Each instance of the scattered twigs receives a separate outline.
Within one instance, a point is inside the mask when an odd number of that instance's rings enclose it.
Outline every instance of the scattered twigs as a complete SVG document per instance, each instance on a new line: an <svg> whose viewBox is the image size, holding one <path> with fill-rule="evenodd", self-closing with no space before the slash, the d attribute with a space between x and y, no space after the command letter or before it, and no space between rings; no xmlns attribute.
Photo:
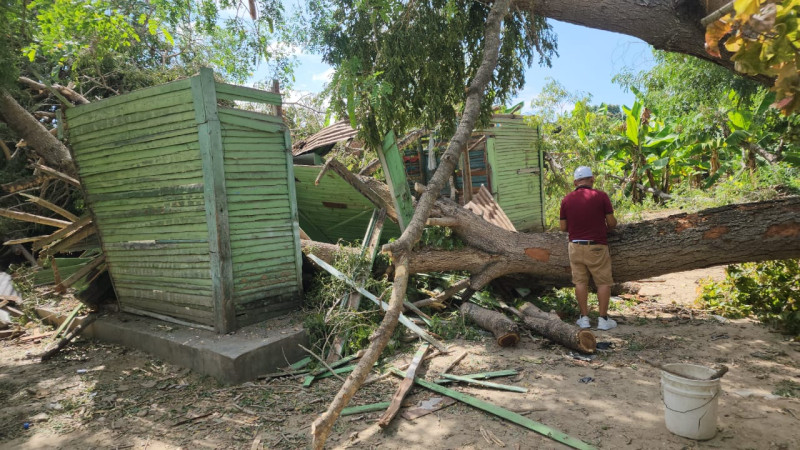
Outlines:
<svg viewBox="0 0 800 450"><path fill-rule="evenodd" d="M455 367L461 361L467 356L469 352L465 351L460 355L445 368L441 373L441 375L443 375L447 373Z"/></svg>
<svg viewBox="0 0 800 450"><path fill-rule="evenodd" d="M210 412L202 414L196 416L179 421L172 425L173 427L182 425L188 423L210 416L211 415L215 413L213 412Z"/></svg>
<svg viewBox="0 0 800 450"><path fill-rule="evenodd" d="M344 382L345 380L344 378L334 372L334 369L329 366L324 360L324 359L317 355L312 351L308 349L302 345L298 344L298 346L308 353L313 357L318 360L321 364L327 368L329 372L333 374L333 376L334 376Z"/></svg>

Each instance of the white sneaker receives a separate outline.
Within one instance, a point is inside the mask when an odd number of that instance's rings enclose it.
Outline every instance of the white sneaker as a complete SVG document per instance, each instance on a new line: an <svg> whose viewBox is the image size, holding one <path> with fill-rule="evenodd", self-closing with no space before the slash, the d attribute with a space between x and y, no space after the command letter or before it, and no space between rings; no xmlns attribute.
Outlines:
<svg viewBox="0 0 800 450"><path fill-rule="evenodd" d="M609 330L614 328L617 326L617 322L611 318L607 319L600 317L598 320L598 324L597 328L600 330Z"/></svg>
<svg viewBox="0 0 800 450"><path fill-rule="evenodd" d="M581 316L576 322L577 325L581 328L590 328L590 321L588 316Z"/></svg>

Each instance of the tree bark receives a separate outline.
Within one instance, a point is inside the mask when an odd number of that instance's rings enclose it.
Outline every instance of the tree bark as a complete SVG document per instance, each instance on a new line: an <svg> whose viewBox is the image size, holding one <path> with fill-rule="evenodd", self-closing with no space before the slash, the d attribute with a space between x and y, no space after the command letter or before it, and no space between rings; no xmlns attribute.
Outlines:
<svg viewBox="0 0 800 450"><path fill-rule="evenodd" d="M460 308L461 313L464 317L469 319L477 325L484 329L492 332L496 338L498 345L502 347L514 346L519 342L520 338L517 325L505 315L501 313L480 307L472 303L464 302Z"/></svg>
<svg viewBox="0 0 800 450"><path fill-rule="evenodd" d="M734 72L734 63L729 58L729 54L722 48L723 58L714 58L705 51L705 29L700 22L710 11L706 11L704 2L697 0L598 0L594 1L576 0L517 0L514 7L545 17L578 25L634 36L643 40L657 49L687 54L716 63ZM770 87L773 83L773 78L765 76L749 77Z"/></svg>
<svg viewBox="0 0 800 450"><path fill-rule="evenodd" d="M551 340L568 348L585 353L594 353L596 346L596 339L594 335L591 331L563 322L559 316L553 313L547 313L530 303L526 303L520 308L521 318L525 326L535 332Z"/></svg>
<svg viewBox="0 0 800 450"><path fill-rule="evenodd" d="M688 214L682 214L630 224L621 225L608 236L615 283L633 281L665 274L726 264L782 259L800 258L800 196L787 199L725 206ZM458 223L452 230L469 246L455 251L428 249L417 250L411 255L409 269L411 273L435 271L467 271L473 274L470 287L477 290L496 277L512 274L530 274L540 285L570 287L571 281L566 234L557 232L537 233L512 233L490 224L446 198L436 202L436 214L456 218Z"/></svg>
<svg viewBox="0 0 800 450"><path fill-rule="evenodd" d="M0 116L18 136L25 140L33 149L35 153L43 158L49 166L54 167L73 176L76 172L68 148L55 137L32 115L21 106L17 102L7 91L0 89Z"/></svg>

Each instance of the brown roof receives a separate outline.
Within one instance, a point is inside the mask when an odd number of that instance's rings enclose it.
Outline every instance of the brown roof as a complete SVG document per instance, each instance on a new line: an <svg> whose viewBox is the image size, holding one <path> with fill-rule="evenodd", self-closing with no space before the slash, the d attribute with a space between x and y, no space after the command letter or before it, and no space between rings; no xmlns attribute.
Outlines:
<svg viewBox="0 0 800 450"><path fill-rule="evenodd" d="M353 129L348 120L344 120L329 126L323 129L311 136L294 144L292 150L292 154L296 156L311 152L322 147L331 146L339 142L353 138L357 134L357 130Z"/></svg>

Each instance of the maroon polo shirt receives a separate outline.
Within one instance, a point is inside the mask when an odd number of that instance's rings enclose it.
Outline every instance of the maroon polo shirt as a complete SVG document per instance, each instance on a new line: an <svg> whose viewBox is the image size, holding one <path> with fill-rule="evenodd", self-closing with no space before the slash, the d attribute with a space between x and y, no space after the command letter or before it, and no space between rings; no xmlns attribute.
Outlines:
<svg viewBox="0 0 800 450"><path fill-rule="evenodd" d="M605 216L614 212L609 197L605 192L584 186L580 186L566 196L561 202L560 219L567 221L567 227L570 241L577 240L590 240L595 241L599 244L607 244L607 228Z"/></svg>

